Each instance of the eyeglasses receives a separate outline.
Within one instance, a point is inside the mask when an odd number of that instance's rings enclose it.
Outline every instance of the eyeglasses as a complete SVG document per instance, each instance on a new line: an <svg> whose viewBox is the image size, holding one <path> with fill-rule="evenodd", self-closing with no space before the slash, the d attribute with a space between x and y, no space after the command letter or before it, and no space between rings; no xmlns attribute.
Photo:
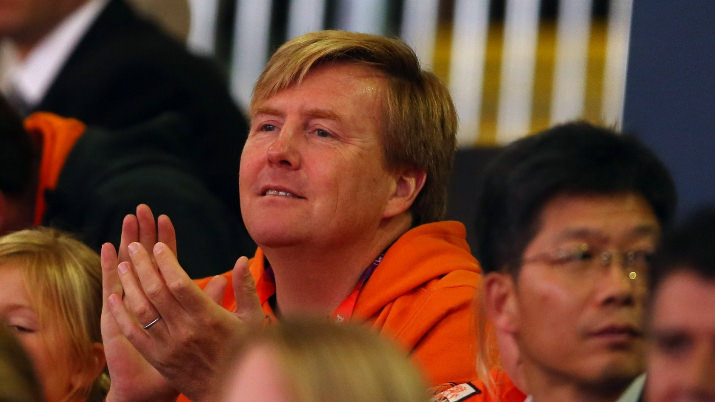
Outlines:
<svg viewBox="0 0 715 402"><path fill-rule="evenodd" d="M619 259L622 267L627 273L629 279L638 281L645 280L648 268L653 254L652 250L606 250L583 243L563 247L551 252L545 252L522 260L522 264L537 262L545 262L551 265L561 266L573 274L585 276L597 273L610 266L614 259Z"/></svg>

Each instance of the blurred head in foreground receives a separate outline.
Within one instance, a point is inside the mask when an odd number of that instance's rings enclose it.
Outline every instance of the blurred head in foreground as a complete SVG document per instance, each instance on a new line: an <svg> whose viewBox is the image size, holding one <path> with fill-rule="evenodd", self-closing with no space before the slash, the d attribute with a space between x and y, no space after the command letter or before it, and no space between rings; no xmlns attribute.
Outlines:
<svg viewBox="0 0 715 402"><path fill-rule="evenodd" d="M652 402L705 401L715 401L715 206L698 212L664 238L663 244L655 258L651 275L650 332L646 389L647 400Z"/></svg>
<svg viewBox="0 0 715 402"><path fill-rule="evenodd" d="M427 388L421 376L406 356L392 344L367 328L353 324L339 324L323 319L301 319L285 319L250 336L242 342L236 353L229 361L220 400L229 401L244 401L267 400L279 402L311 402L315 401L370 402L429 401Z"/></svg>

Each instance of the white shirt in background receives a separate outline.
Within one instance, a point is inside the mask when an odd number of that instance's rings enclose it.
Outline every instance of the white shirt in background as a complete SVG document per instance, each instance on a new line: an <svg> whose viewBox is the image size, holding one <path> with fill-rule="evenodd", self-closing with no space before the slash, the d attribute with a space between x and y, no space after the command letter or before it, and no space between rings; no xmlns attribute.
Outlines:
<svg viewBox="0 0 715 402"><path fill-rule="evenodd" d="M109 0L90 0L73 12L40 41L30 52L25 59L21 60L13 44L8 41L4 41L0 54L0 64L2 68L0 72L0 90L6 94L13 90L16 96L21 97L25 104L31 107L40 102L57 75L87 30L107 4Z"/></svg>

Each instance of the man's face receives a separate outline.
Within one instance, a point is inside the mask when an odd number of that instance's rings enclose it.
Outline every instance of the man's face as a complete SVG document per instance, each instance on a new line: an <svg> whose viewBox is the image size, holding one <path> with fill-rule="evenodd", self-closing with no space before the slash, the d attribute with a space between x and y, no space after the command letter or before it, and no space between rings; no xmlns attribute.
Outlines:
<svg viewBox="0 0 715 402"><path fill-rule="evenodd" d="M56 24L72 11L88 0L0 0L0 38L7 38L21 42L35 42L50 31Z"/></svg>
<svg viewBox="0 0 715 402"><path fill-rule="evenodd" d="M652 312L652 321L651 326L652 338L649 345L648 362L648 373L646 391L649 401L657 402L700 401L715 401L715 281L703 279L687 269L683 269L672 274L665 279L656 291Z"/></svg>
<svg viewBox="0 0 715 402"><path fill-rule="evenodd" d="M288 88L256 104L251 113L251 130L242 153L239 177L241 208L245 224L253 239L264 248L311 244L325 248L369 241L378 229L382 219L389 216L386 206L395 186L395 177L385 167L381 137L382 103L386 80L371 68L347 64L335 64L315 68L308 73L302 83Z"/></svg>
<svg viewBox="0 0 715 402"><path fill-rule="evenodd" d="M635 258L633 265L625 266L622 252L633 252L634 257L652 253L659 234L659 224L650 207L642 197L634 195L609 196L558 196L547 203L541 212L538 231L523 253L521 270L514 288L516 319L515 334L528 381L564 381L586 386L626 384L644 370L642 326L645 285L643 258ZM612 251L610 263L602 262L603 251Z"/></svg>

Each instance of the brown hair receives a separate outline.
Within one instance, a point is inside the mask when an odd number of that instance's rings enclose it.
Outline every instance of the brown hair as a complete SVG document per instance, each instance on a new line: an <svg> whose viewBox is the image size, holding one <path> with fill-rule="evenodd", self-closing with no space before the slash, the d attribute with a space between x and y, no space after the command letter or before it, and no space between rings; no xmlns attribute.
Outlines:
<svg viewBox="0 0 715 402"><path fill-rule="evenodd" d="M442 218L446 207L447 183L453 162L456 145L457 115L448 90L433 73L422 70L416 55L410 47L400 40L375 35L342 31L326 30L303 35L285 43L274 53L256 84L251 105L251 111L260 103L286 88L299 84L310 71L317 66L332 63L350 63L369 67L384 74L388 84L384 101L384 116L382 141L387 169L415 168L426 172L426 180L423 188L410 209L414 225L436 221Z"/></svg>

